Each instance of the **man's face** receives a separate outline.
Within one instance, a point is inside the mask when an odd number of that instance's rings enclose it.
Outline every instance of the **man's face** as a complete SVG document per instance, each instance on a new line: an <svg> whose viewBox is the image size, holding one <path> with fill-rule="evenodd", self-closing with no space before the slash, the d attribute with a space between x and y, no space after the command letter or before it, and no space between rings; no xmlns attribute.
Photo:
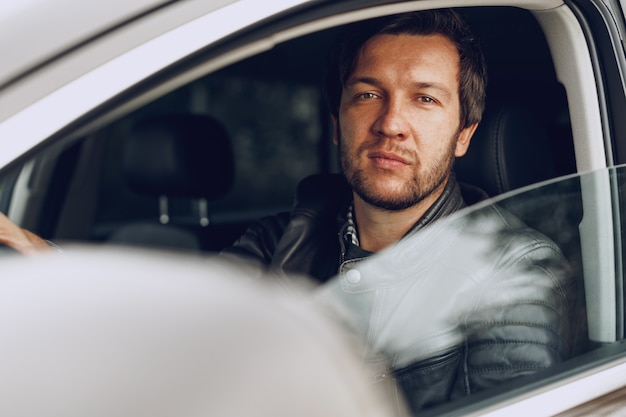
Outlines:
<svg viewBox="0 0 626 417"><path fill-rule="evenodd" d="M342 92L335 140L338 144L342 169L357 197L374 206L389 210L400 210L411 207L428 198L434 199L439 196L446 184L454 158L465 154L476 125L460 130L459 73L459 55L453 43L444 36L378 35L369 40L364 46Z"/></svg>

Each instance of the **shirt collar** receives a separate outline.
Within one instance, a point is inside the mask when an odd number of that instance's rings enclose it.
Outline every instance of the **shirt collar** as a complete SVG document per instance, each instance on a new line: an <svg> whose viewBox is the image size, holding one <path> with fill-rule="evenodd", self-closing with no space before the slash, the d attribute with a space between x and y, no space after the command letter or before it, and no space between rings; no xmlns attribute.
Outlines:
<svg viewBox="0 0 626 417"><path fill-rule="evenodd" d="M358 234L354 220L354 202L352 201L349 205L347 210L346 219L346 224L344 228L344 240L358 247L360 247L359 239Z"/></svg>

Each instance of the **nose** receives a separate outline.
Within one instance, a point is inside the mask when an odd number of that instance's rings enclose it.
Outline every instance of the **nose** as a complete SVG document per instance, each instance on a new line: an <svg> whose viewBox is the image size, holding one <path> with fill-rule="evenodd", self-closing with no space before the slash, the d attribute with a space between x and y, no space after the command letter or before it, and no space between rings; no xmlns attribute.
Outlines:
<svg viewBox="0 0 626 417"><path fill-rule="evenodd" d="M409 126L405 106L400 100L395 99L393 100L387 100L380 113L373 127L376 135L386 138L401 140L408 138Z"/></svg>

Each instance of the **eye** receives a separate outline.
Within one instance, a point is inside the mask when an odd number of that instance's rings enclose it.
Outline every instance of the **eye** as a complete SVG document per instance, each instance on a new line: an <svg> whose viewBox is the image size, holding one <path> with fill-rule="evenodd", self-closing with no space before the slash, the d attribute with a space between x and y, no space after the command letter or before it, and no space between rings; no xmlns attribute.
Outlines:
<svg viewBox="0 0 626 417"><path fill-rule="evenodd" d="M436 103L436 100L429 96L419 96L418 99L420 102L428 104L432 104Z"/></svg>
<svg viewBox="0 0 626 417"><path fill-rule="evenodd" d="M378 97L379 96L374 93L370 92L364 92L366 93L362 93L358 94L356 98L360 100L367 100L374 99Z"/></svg>

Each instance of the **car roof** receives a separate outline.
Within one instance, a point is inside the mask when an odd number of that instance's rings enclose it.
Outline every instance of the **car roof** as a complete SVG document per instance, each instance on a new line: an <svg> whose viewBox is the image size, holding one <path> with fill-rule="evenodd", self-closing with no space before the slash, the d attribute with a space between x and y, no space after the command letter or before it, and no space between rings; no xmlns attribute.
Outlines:
<svg viewBox="0 0 626 417"><path fill-rule="evenodd" d="M84 2L80 0L25 0L18 2L3 2L0 6L0 37L12 41L0 43L0 56L4 57L3 64L0 68L0 82L6 80L63 52L128 20L166 3L166 0L113 0L105 2Z"/></svg>
<svg viewBox="0 0 626 417"><path fill-rule="evenodd" d="M11 41L0 43L0 54L3 58L3 64L0 68L0 88L12 79L90 40L98 37L117 27L160 8L177 2L170 0L109 0L105 2L87 2L80 0L22 0L18 2L5 1L0 3L0 38ZM236 2L238 0L211 0L217 7Z"/></svg>

